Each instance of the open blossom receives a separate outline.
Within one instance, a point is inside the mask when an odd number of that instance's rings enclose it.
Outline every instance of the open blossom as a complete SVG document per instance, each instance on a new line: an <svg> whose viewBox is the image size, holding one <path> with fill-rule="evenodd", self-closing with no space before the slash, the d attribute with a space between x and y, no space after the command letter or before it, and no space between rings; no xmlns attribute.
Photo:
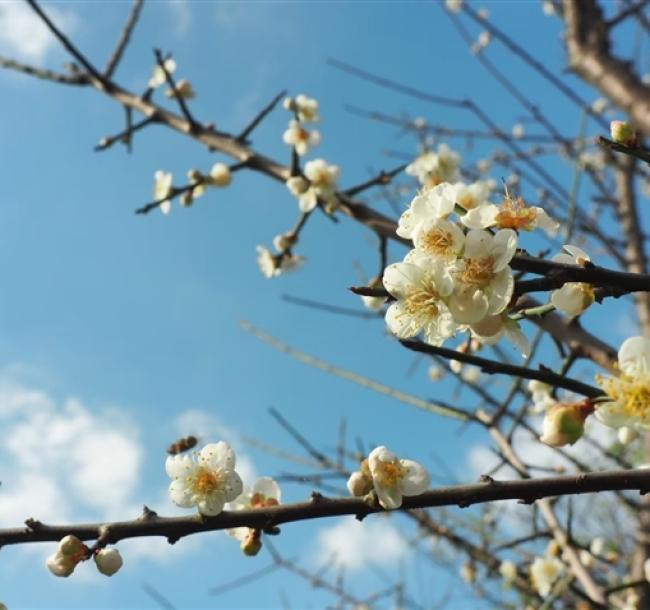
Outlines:
<svg viewBox="0 0 650 610"><path fill-rule="evenodd" d="M322 197L326 202L335 199L337 183L340 176L340 167L328 164L324 159L316 159L306 163L304 171L305 178L299 177L293 177L286 181L287 186L291 192L298 196L299 202L299 209L303 212L309 212L315 208L318 202L318 197Z"/></svg>
<svg viewBox="0 0 650 610"><path fill-rule="evenodd" d="M605 377L601 375L596 375L596 381L612 401L597 403L595 414L606 425L616 428L624 426L635 428L650 429L650 340L644 337L638 336L629 338L623 342L618 353L618 364L621 374L617 377Z"/></svg>
<svg viewBox="0 0 650 610"><path fill-rule="evenodd" d="M549 385L543 382L536 380L531 380L528 384L528 390L532 393L533 407L533 413L539 414L540 413L544 413L549 408L557 402L551 394L553 388Z"/></svg>
<svg viewBox="0 0 650 610"><path fill-rule="evenodd" d="M413 236L413 241L416 249L421 252L435 259L446 262L454 261L460 254L463 249L465 240L465 236L462 230L455 224L447 220L440 218L436 219L432 218L418 224Z"/></svg>
<svg viewBox="0 0 650 610"><path fill-rule="evenodd" d="M247 510L259 508L265 508L279 505L281 501L281 489L275 480L270 477L264 477L257 480L251 488L244 487L242 493L233 501L228 505L227 509L235 511L240 510ZM251 535L251 528L245 527L227 529L228 534L238 540L243 544L248 540Z"/></svg>
<svg viewBox="0 0 650 610"><path fill-rule="evenodd" d="M494 345L503 337L510 341L520 352L523 358L529 357L530 349L530 345L527 338L521 329L519 323L515 320L510 319L506 313L503 313L491 316L487 316L478 322L470 326L471 334L485 344Z"/></svg>
<svg viewBox="0 0 650 610"><path fill-rule="evenodd" d="M460 324L476 324L486 316L500 314L507 306L514 290L514 282L509 263L515 252L517 245L517 237L515 232L509 229L499 230L495 235L483 230L470 230L466 235L463 257L455 262L451 268L455 287L448 302L449 308L456 322Z"/></svg>
<svg viewBox="0 0 650 610"><path fill-rule="evenodd" d="M408 338L423 332L426 341L433 345L440 345L448 338L454 335L457 327L447 306L446 302L453 290L453 281L446 267L442 262L430 259L417 251L412 251L403 262L390 265L384 270L383 281L384 287L396 300L387 310L385 318L389 328L398 338Z"/></svg>
<svg viewBox="0 0 650 610"><path fill-rule="evenodd" d="M206 445L202 450L191 457L187 455L176 455L168 457L165 465L167 473L173 480L169 488L170 499L177 505L186 508L196 506L201 514L208 516L213 516L218 514L223 510L225 503L232 501L242 492L242 480L234 469L236 460L235 453L227 443L221 441Z"/></svg>
<svg viewBox="0 0 650 610"><path fill-rule="evenodd" d="M281 273L294 270L301 266L305 261L305 257L299 255L295 255L288 251L282 252L275 254L270 250L258 244L257 249L258 256L257 262L261 272L266 278L278 277Z"/></svg>
<svg viewBox="0 0 650 610"><path fill-rule="evenodd" d="M154 173L154 199L157 201L162 201L159 206L163 214L168 214L171 210L171 197L174 190L172 184L173 177L171 173L159 170Z"/></svg>
<svg viewBox="0 0 650 610"><path fill-rule="evenodd" d="M304 155L312 148L318 145L321 141L321 137L319 131L310 131L304 128L298 120L290 120L288 129L283 133L283 141L287 144L294 147L298 155Z"/></svg>
<svg viewBox="0 0 650 610"><path fill-rule="evenodd" d="M294 98L285 98L283 104L285 109L296 113L299 121L304 122L317 122L320 120L319 111L319 105L316 99L310 98L303 94L300 94Z"/></svg>
<svg viewBox="0 0 650 610"><path fill-rule="evenodd" d="M457 182L451 185L454 195L454 201L463 208L468 211L476 208L487 202L487 198L491 190L491 184L487 181L477 181L470 184L462 182Z"/></svg>
<svg viewBox="0 0 650 610"><path fill-rule="evenodd" d="M555 583L563 574L565 570L565 566L558 558L537 557L532 564L530 568L531 578L533 586L540 596L545 597L550 593L552 588Z"/></svg>
<svg viewBox="0 0 650 610"><path fill-rule="evenodd" d="M527 206L521 197L513 198L506 191L506 196L502 204L498 206L494 204L486 202L469 210L467 214L461 217L461 222L470 229L484 229L490 227L496 227L502 229L509 229L531 231L540 228L552 236L556 234L560 227L559 223L551 218L544 209L538 206Z"/></svg>
<svg viewBox="0 0 650 610"><path fill-rule="evenodd" d="M165 72L160 65L156 64L154 67L153 72L148 84L150 88L154 89L158 87L166 82L166 77ZM176 69L176 61L172 58L167 58L163 63L166 71L170 74L174 73Z"/></svg>
<svg viewBox="0 0 650 610"><path fill-rule="evenodd" d="M165 93L166 97L171 98L175 98L192 99L196 97L196 93L190 81L186 79L180 79L175 85L174 89L168 89Z"/></svg>
<svg viewBox="0 0 650 610"><path fill-rule="evenodd" d="M432 187L445 182L455 182L459 176L458 168L461 160L460 155L454 151L447 145L443 143L439 145L437 152L429 151L422 154L404 170L408 175L415 176L424 187Z"/></svg>
<svg viewBox="0 0 650 610"><path fill-rule="evenodd" d="M399 458L383 445L374 449L362 463L360 471L352 474L348 482L348 488L353 496L362 496L374 489L381 507L389 510L399 508L402 504L402 497L420 495L429 487L430 481L429 475L425 468L415 461Z"/></svg>
<svg viewBox="0 0 650 610"><path fill-rule="evenodd" d="M119 551L115 548L102 548L95 554L94 559L99 572L107 576L112 576L122 567L123 561Z"/></svg>
<svg viewBox="0 0 650 610"><path fill-rule="evenodd" d="M578 315L587 309L595 301L595 293L593 288L590 284L582 282L567 282L559 289L552 291L551 296L551 303L558 309L571 316ZM564 245L563 248L567 254L563 253L556 255L553 259L554 262L584 266L590 262L589 256L582 250L576 246L568 245Z"/></svg>
<svg viewBox="0 0 650 610"><path fill-rule="evenodd" d="M421 223L429 221L435 221L441 218L445 218L453 212L456 193L452 185L444 183L416 195L407 208L402 214L398 222L397 235L406 239L413 239L418 228Z"/></svg>

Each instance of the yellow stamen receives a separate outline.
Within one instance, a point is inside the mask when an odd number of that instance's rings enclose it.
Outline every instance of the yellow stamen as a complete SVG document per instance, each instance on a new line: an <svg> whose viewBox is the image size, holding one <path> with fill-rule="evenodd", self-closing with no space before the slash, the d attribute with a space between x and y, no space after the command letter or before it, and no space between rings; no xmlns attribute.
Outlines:
<svg viewBox="0 0 650 610"><path fill-rule="evenodd" d="M449 257L454 255L454 242L451 232L436 228L435 228L423 235L422 246L425 251L435 256L444 257Z"/></svg>
<svg viewBox="0 0 650 610"><path fill-rule="evenodd" d="M201 471L196 478L194 485L195 490L200 494L208 494L212 493L218 489L221 481L215 472L207 470L201 470Z"/></svg>
<svg viewBox="0 0 650 610"><path fill-rule="evenodd" d="M488 286L495 277L494 265L495 261L492 255L484 258L470 258L466 260L466 265L461 275L461 282L481 288Z"/></svg>
<svg viewBox="0 0 650 610"><path fill-rule="evenodd" d="M624 415L642 420L645 424L650 424L650 377L637 378L631 377L625 374L621 374L620 377L610 377L606 378L601 375L596 375L596 381L610 398L618 403Z"/></svg>

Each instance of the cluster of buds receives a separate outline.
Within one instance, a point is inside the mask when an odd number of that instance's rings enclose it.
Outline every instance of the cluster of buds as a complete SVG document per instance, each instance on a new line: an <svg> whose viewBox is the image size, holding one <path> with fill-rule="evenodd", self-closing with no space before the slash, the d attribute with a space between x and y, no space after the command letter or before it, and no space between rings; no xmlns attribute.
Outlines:
<svg viewBox="0 0 650 610"><path fill-rule="evenodd" d="M91 550L74 535L69 535L60 540L57 551L47 559L46 566L56 577L67 577L71 575L79 563L90 558ZM116 548L101 548L92 553L98 571L107 576L112 576L120 569L123 563L120 553Z"/></svg>
<svg viewBox="0 0 650 610"><path fill-rule="evenodd" d="M186 187L179 188L172 186L173 177L171 173L158 170L154 175L154 197L163 214L170 214L172 198L180 194L179 203L184 207L190 207L195 200L206 192L207 187L226 187L232 182L232 172L226 164L219 162L214 164L208 174L204 174L196 169L189 170L187 174L190 184Z"/></svg>

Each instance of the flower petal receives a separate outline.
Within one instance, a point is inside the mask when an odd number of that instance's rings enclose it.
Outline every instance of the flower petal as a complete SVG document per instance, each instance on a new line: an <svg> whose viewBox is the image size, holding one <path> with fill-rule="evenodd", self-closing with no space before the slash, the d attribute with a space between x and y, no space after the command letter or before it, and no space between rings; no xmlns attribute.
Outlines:
<svg viewBox="0 0 650 610"><path fill-rule="evenodd" d="M213 470L222 469L233 470L236 460L235 454L230 445L223 441L209 444L203 447L199 454L198 461L202 465Z"/></svg>
<svg viewBox="0 0 650 610"><path fill-rule="evenodd" d="M405 475L401 482L401 490L404 496L411 496L418 495L427 490L430 484L430 476L426 469L420 464L412 460L403 459L399 462L405 470Z"/></svg>
<svg viewBox="0 0 650 610"><path fill-rule="evenodd" d="M650 341L644 337L640 336L627 338L621 346L618 353L618 359L620 370L624 373L635 377L641 375L650 373Z"/></svg>

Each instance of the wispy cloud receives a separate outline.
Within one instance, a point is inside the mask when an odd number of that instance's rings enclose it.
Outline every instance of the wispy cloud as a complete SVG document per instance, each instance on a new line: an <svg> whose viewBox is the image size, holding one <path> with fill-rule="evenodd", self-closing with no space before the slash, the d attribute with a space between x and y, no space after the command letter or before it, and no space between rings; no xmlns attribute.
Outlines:
<svg viewBox="0 0 650 610"><path fill-rule="evenodd" d="M58 48L58 43L47 28L26 3L18 0L6 0L0 3L0 53L21 59L36 62L40 62L54 49ZM69 10L49 4L44 7L48 15L57 26L67 33L73 32L79 24L78 16Z"/></svg>
<svg viewBox="0 0 650 610"><path fill-rule="evenodd" d="M192 15L190 6L188 0L169 0L167 5L172 15L174 22L174 32L178 37L183 36L188 33L192 22Z"/></svg>
<svg viewBox="0 0 650 610"><path fill-rule="evenodd" d="M337 563L353 571L358 571L371 564L377 566L389 567L395 565L407 555L409 547L404 535L393 525L389 519L380 517L360 522L353 517L349 517L332 526L320 530L318 537L318 560L320 564L335 557Z"/></svg>

